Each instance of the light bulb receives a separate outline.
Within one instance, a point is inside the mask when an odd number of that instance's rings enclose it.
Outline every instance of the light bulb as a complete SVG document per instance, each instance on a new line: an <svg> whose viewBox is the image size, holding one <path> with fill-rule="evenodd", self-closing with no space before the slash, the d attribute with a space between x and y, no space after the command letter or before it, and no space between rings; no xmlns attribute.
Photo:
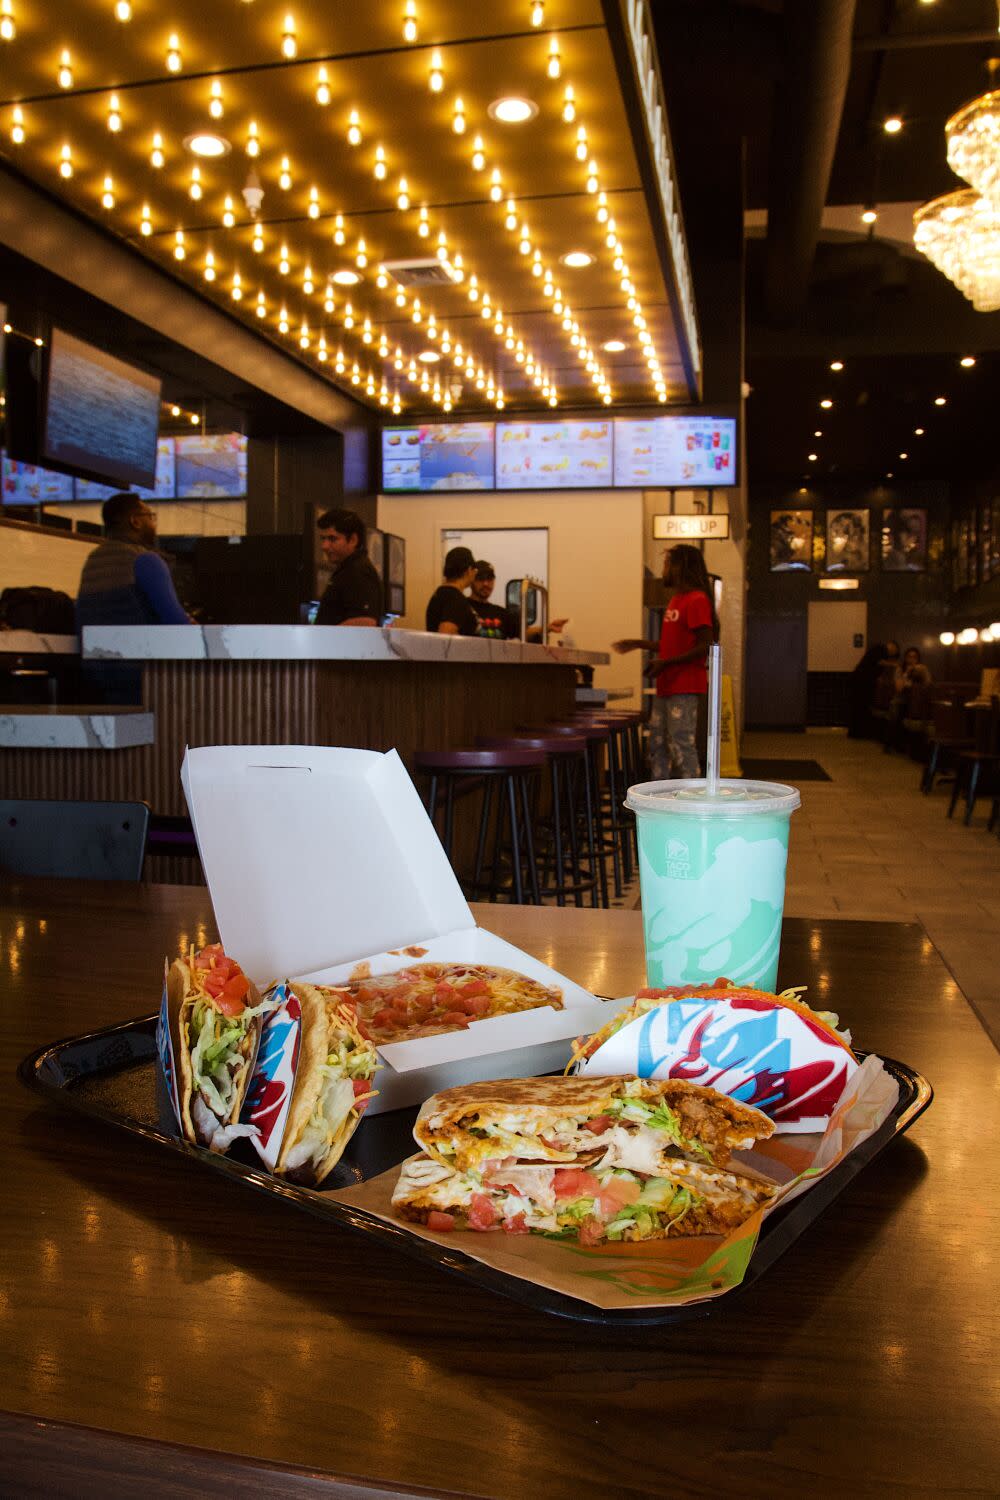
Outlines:
<svg viewBox="0 0 1000 1500"><path fill-rule="evenodd" d="M521 225L521 237L519 243L519 250L522 255L526 255L530 253L531 249L530 233L529 228L526 223Z"/></svg>
<svg viewBox="0 0 1000 1500"><path fill-rule="evenodd" d="M501 176L499 168L494 168L491 175L490 199L494 202L500 202L503 195Z"/></svg>
<svg viewBox="0 0 1000 1500"><path fill-rule="evenodd" d="M320 209L318 189L315 185L310 188L307 212L309 217L315 220L320 216Z"/></svg>
<svg viewBox="0 0 1000 1500"><path fill-rule="evenodd" d="M215 280L216 276L216 271L213 252L208 250L205 259L205 265L203 271L204 280L211 282Z"/></svg>
<svg viewBox="0 0 1000 1500"><path fill-rule="evenodd" d="M564 96L564 101L562 113L563 120L567 123L571 123L575 120L576 114L575 95L572 85L566 85Z"/></svg>
<svg viewBox="0 0 1000 1500"><path fill-rule="evenodd" d="M474 140L473 145L473 151L471 161L474 170L479 171L483 170L485 163L484 144L481 136L477 135Z"/></svg>
<svg viewBox="0 0 1000 1500"><path fill-rule="evenodd" d="M69 49L63 49L60 56L60 64L57 77L59 86L66 90L73 87L73 76L71 62L71 55Z"/></svg>
<svg viewBox="0 0 1000 1500"><path fill-rule="evenodd" d="M289 323L287 309L283 306L280 310L278 326L281 333L288 333Z"/></svg>
<svg viewBox="0 0 1000 1500"><path fill-rule="evenodd" d="M876 222L878 217L877 211L873 208L866 208L861 215L861 220L866 224L872 224Z"/></svg>
<svg viewBox="0 0 1000 1500"><path fill-rule="evenodd" d="M122 127L122 120L119 100L116 94L112 93L109 100L109 110L107 120L107 125L110 132L115 133L120 131Z"/></svg>
<svg viewBox="0 0 1000 1500"><path fill-rule="evenodd" d="M371 344L373 335L370 318L366 317L363 322L361 338L364 343Z"/></svg>
<svg viewBox="0 0 1000 1500"><path fill-rule="evenodd" d="M470 278L470 282L468 290L468 298L471 302L475 302L479 300L478 280L474 273Z"/></svg>
<svg viewBox="0 0 1000 1500"><path fill-rule="evenodd" d="M324 311L328 314L333 314L335 310L335 298L331 287L328 283L324 301Z"/></svg>
<svg viewBox="0 0 1000 1500"><path fill-rule="evenodd" d="M582 124L578 127L577 136L577 142L575 148L575 153L577 160L583 162L587 159L589 152L586 129Z"/></svg>
<svg viewBox="0 0 1000 1500"><path fill-rule="evenodd" d="M217 79L211 83L210 94L209 111L211 116L216 119L222 118L224 111L224 106L222 94L222 86L220 81Z"/></svg>
<svg viewBox="0 0 1000 1500"><path fill-rule="evenodd" d="M403 37L406 42L411 44L415 42L418 34L417 25L417 13L415 0L407 0L404 8Z"/></svg>
<svg viewBox="0 0 1000 1500"><path fill-rule="evenodd" d="M15 106L12 115L12 124L10 134L12 142L17 145L23 144L25 139L24 118L23 111L20 106Z"/></svg>
<svg viewBox="0 0 1000 1500"><path fill-rule="evenodd" d="M251 120L248 125L248 137L246 145L246 152L248 156L255 158L259 156L260 146L258 132L258 127L256 121Z"/></svg>
<svg viewBox="0 0 1000 1500"><path fill-rule="evenodd" d="M311 295L315 287L312 268L307 265L303 274L303 290L306 295Z"/></svg>
<svg viewBox="0 0 1000 1500"><path fill-rule="evenodd" d="M178 229L175 234L175 239L174 256L179 261L183 261L186 255L186 251L184 241L184 233L182 229Z"/></svg>
<svg viewBox="0 0 1000 1500"><path fill-rule="evenodd" d="M378 180L384 180L387 174L387 167L385 157L385 152L383 146L377 145L375 151L375 159L373 169L374 176Z"/></svg>
<svg viewBox="0 0 1000 1500"><path fill-rule="evenodd" d="M115 16L118 21L122 23L126 23L132 18L132 6L129 0L116 0L115 9Z"/></svg>
<svg viewBox="0 0 1000 1500"><path fill-rule="evenodd" d="M440 52L435 50L432 55L428 80L430 91L439 93L443 88L444 81L443 74L443 65Z"/></svg>
<svg viewBox="0 0 1000 1500"><path fill-rule="evenodd" d="M353 305L348 301L345 305L343 317L343 326L348 330L352 329L354 325Z"/></svg>
<svg viewBox="0 0 1000 1500"><path fill-rule="evenodd" d="M532 0L530 15L531 25L535 27L541 27L544 21L544 0Z"/></svg>
<svg viewBox="0 0 1000 1500"><path fill-rule="evenodd" d="M342 374L344 372L345 364L344 356L342 350L338 349L335 359L335 369L338 374Z"/></svg>
<svg viewBox="0 0 1000 1500"><path fill-rule="evenodd" d="M317 356L320 362L326 362L328 359L328 354L325 336L320 335L317 348Z"/></svg>
<svg viewBox="0 0 1000 1500"><path fill-rule="evenodd" d="M235 223L235 216L232 196L227 195L224 202L224 210L222 218L223 225L228 228L232 228Z"/></svg>
<svg viewBox="0 0 1000 1500"><path fill-rule="evenodd" d="M444 261L448 260L447 239L445 231L441 230L438 237L438 244L436 252L438 260Z"/></svg>
<svg viewBox="0 0 1000 1500"><path fill-rule="evenodd" d="M426 206L422 206L419 211L418 224L418 235L423 238L428 237L429 233L428 211Z"/></svg>
<svg viewBox="0 0 1000 1500"><path fill-rule="evenodd" d="M509 231L513 231L517 229L518 223L516 208L516 202L512 199L508 199L506 206L505 226Z"/></svg>
<svg viewBox="0 0 1000 1500"><path fill-rule="evenodd" d="M345 235L343 213L337 213L335 217L333 237L334 243L341 247L345 242Z"/></svg>
<svg viewBox="0 0 1000 1500"><path fill-rule="evenodd" d="M115 204L113 189L113 181L111 176L105 176L103 183L102 205L105 209L110 210L114 208Z"/></svg>
<svg viewBox="0 0 1000 1500"><path fill-rule="evenodd" d="M290 162L288 156L281 157L281 168L279 176L279 185L281 189L287 191L291 189L292 185L292 178L290 168Z"/></svg>
<svg viewBox="0 0 1000 1500"><path fill-rule="evenodd" d="M289 254L287 245L282 244L280 248L279 257L279 272L284 275L288 274L290 267Z"/></svg>
<svg viewBox="0 0 1000 1500"><path fill-rule="evenodd" d="M408 210L410 203L407 181L405 177L399 180L397 199L397 207L402 211Z"/></svg>
<svg viewBox="0 0 1000 1500"><path fill-rule="evenodd" d="M362 269L366 267L368 263L368 259L366 245L364 238L359 238L355 258L355 262L358 267Z"/></svg>
<svg viewBox="0 0 1000 1500"><path fill-rule="evenodd" d="M322 66L318 69L316 92L316 98L318 103L323 106L329 105L331 101L331 92L329 84L328 72L326 66Z"/></svg>
<svg viewBox="0 0 1000 1500"><path fill-rule="evenodd" d="M237 302L241 300L243 295L240 273L238 271L233 274L231 289L231 299Z"/></svg>
<svg viewBox="0 0 1000 1500"><path fill-rule="evenodd" d="M299 339L300 348L306 349L309 347L310 337L307 324L303 322L300 328Z"/></svg>
<svg viewBox="0 0 1000 1500"><path fill-rule="evenodd" d="M13 0L0 0L0 39L7 41L13 41L16 35L16 26L13 13Z"/></svg>
<svg viewBox="0 0 1000 1500"><path fill-rule="evenodd" d="M297 42L294 17L290 13L285 15L283 26L281 46L282 55L287 59L294 59L297 54Z"/></svg>
<svg viewBox="0 0 1000 1500"><path fill-rule="evenodd" d="M607 194L602 190L598 195L598 207L596 213L596 218L599 223L604 223L608 221L609 213L607 206Z"/></svg>
<svg viewBox="0 0 1000 1500"><path fill-rule="evenodd" d="M458 96L455 101L452 126L453 130L456 134L463 134L466 128L466 123L463 100Z"/></svg>
<svg viewBox="0 0 1000 1500"><path fill-rule="evenodd" d="M264 241L262 229L256 225L251 244L254 252L259 254L263 252L264 248Z"/></svg>
<svg viewBox="0 0 1000 1500"><path fill-rule="evenodd" d="M151 210L148 204L143 204L141 212L140 227L140 231L143 236L148 236L152 234Z"/></svg>
<svg viewBox="0 0 1000 1500"><path fill-rule="evenodd" d="M358 111L354 109L350 111L347 134L348 143L353 146L358 146L362 140L362 134Z"/></svg>
<svg viewBox="0 0 1000 1500"><path fill-rule="evenodd" d="M171 34L168 40L166 59L167 70L173 73L179 72L182 67L182 62L179 39L177 34Z"/></svg>
<svg viewBox="0 0 1000 1500"><path fill-rule="evenodd" d="M547 65L547 74L552 79L558 79L561 74L561 61L558 40L554 35L550 38L549 55Z"/></svg>
<svg viewBox="0 0 1000 1500"><path fill-rule="evenodd" d="M191 168L191 180L189 188L189 194L192 199L196 201L200 200L203 193L200 168L196 165Z"/></svg>
<svg viewBox="0 0 1000 1500"><path fill-rule="evenodd" d="M588 164L588 176L586 186L588 193L596 193L599 187L597 162L591 159Z"/></svg>

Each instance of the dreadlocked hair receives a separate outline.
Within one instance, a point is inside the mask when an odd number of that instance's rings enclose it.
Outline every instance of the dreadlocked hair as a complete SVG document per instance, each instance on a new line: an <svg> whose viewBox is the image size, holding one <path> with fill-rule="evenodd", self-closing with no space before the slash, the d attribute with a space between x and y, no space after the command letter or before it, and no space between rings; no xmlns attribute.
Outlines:
<svg viewBox="0 0 1000 1500"><path fill-rule="evenodd" d="M712 580L707 570L702 552L690 544L678 543L671 548L670 557L676 571L678 593L693 591L702 591L707 597L711 608L713 639L717 642L720 634L719 623L716 611Z"/></svg>

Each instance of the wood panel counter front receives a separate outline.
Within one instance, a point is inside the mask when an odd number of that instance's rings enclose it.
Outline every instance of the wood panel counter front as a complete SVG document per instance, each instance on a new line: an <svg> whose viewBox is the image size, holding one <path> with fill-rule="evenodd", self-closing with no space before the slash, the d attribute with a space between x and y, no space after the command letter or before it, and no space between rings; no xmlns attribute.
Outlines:
<svg viewBox="0 0 1000 1500"><path fill-rule="evenodd" d="M292 1211L125 1135L47 1106L14 1080L16 1061L42 1043L155 1009L163 954L215 937L206 890L26 881L7 888L0 911L4 1089L0 1098L5 1195L0 1227L0 1494L63 1498L431 1495L574 1500L584 1497L995 1495L1000 1467L997 1286L999 1056L919 926L802 920L786 922L781 982L809 984L814 1002L841 1010L860 1045L900 1058L930 1077L938 1097L905 1138L888 1147L754 1287L686 1324L615 1332L540 1315ZM478 920L595 990L624 995L642 980L642 926L636 912L479 907Z"/></svg>
<svg viewBox="0 0 1000 1500"><path fill-rule="evenodd" d="M476 735L502 733L522 722L539 722L575 710L576 667L607 663L606 653L497 640L443 636L401 630L302 626L193 626L90 627L83 633L86 659L142 662L144 707L155 716L155 743L117 751L112 757L71 749L45 751L6 749L1 754L7 795L24 797L145 799L157 814L186 815L178 773L186 745L300 743L398 751L408 764L417 749L446 749L475 744Z"/></svg>

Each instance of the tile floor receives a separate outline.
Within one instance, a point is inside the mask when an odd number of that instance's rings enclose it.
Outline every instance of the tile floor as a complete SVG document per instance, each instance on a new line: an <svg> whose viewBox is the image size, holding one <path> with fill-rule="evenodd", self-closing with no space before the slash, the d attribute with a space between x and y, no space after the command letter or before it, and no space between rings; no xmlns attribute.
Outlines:
<svg viewBox="0 0 1000 1500"><path fill-rule="evenodd" d="M946 815L951 787L941 786L928 798L919 792L920 766L904 757L884 754L874 742L848 740L843 732L816 730L804 734L747 733L742 749L747 756L816 759L833 780L799 783L803 806L793 817L785 911L790 916L921 922L996 1045L1000 1048L1000 967L995 956L1000 933L1000 838L985 831L989 802L981 799L973 823L964 828L959 808L951 822Z"/></svg>

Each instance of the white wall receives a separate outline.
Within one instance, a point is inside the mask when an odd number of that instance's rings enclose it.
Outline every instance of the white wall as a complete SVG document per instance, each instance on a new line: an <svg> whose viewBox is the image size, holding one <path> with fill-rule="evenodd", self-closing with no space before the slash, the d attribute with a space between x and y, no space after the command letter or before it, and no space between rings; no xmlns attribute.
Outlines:
<svg viewBox="0 0 1000 1500"><path fill-rule="evenodd" d="M73 599L77 596L83 564L97 541L80 539L62 534L7 525L0 528L0 588L42 586L64 591Z"/></svg>
<svg viewBox="0 0 1000 1500"><path fill-rule="evenodd" d="M581 649L607 650L612 639L639 636L642 622L643 504L642 492L455 494L436 493L419 496L379 496L378 524L381 529L403 536L407 544L406 609L405 626L423 630L426 602L440 581L440 530L447 528L547 527L549 531L549 579L551 615L569 618L564 638ZM638 707L641 660L639 652L621 657L612 655L611 665L595 669L595 686L631 691Z"/></svg>
<svg viewBox="0 0 1000 1500"><path fill-rule="evenodd" d="M157 528L159 536L213 536L244 535L246 531L246 500L207 499L199 501L175 502L149 502L157 514ZM72 519L101 524L101 503L95 502L59 506L47 504L46 510Z"/></svg>

